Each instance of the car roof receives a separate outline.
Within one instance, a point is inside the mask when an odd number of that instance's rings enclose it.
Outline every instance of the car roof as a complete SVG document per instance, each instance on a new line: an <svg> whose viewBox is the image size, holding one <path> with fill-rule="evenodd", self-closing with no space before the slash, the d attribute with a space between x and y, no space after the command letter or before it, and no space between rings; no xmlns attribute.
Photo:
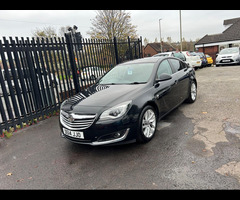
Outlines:
<svg viewBox="0 0 240 200"><path fill-rule="evenodd" d="M164 52L158 53L152 56L153 57L160 55L164 55L168 54L169 55L175 52L172 51L170 52Z"/></svg>
<svg viewBox="0 0 240 200"><path fill-rule="evenodd" d="M124 63L121 63L121 65L128 64L143 63L155 63L159 61L160 60L164 59L164 57L147 57L143 58L137 59L130 61L128 61Z"/></svg>

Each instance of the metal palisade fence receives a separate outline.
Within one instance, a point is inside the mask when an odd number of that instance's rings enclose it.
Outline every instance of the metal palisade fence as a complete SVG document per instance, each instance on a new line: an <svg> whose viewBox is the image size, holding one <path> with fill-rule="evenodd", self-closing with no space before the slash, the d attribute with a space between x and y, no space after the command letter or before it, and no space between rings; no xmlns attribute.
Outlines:
<svg viewBox="0 0 240 200"><path fill-rule="evenodd" d="M0 137L5 131L14 130L36 122L45 118L50 114L58 112L61 103L67 98L85 89L96 81L97 78L103 75L116 65L125 61L142 57L142 43L141 38L132 40L128 39L119 41L115 38L113 40L95 39L86 39L80 38L76 39L73 34L65 34L65 37L57 38L15 38L9 37L9 39L3 38L0 42L0 64L1 68L0 77Z"/></svg>

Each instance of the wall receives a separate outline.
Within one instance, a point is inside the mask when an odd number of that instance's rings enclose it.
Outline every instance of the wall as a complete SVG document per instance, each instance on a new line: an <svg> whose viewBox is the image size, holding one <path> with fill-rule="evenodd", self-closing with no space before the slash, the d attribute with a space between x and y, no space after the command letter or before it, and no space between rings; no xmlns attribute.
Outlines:
<svg viewBox="0 0 240 200"><path fill-rule="evenodd" d="M149 45L147 45L144 49L144 57L150 57L158 53Z"/></svg>
<svg viewBox="0 0 240 200"><path fill-rule="evenodd" d="M199 47L198 50L200 52L205 52L203 53L207 54L213 58L213 62L215 65L216 55L219 51L219 46L217 45L215 46L203 47Z"/></svg>

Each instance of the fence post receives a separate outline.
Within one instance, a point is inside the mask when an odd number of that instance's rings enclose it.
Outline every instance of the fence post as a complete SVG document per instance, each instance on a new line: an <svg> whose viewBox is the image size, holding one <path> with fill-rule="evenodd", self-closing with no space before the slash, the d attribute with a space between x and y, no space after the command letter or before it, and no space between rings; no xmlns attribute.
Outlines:
<svg viewBox="0 0 240 200"><path fill-rule="evenodd" d="M143 53L142 44L142 36L140 36L140 42L139 46L140 58L143 58L144 57Z"/></svg>
<svg viewBox="0 0 240 200"><path fill-rule="evenodd" d="M129 56L130 60L133 60L132 50L131 47L131 43L129 35L128 37L128 44L129 52Z"/></svg>
<svg viewBox="0 0 240 200"><path fill-rule="evenodd" d="M117 46L117 40L115 36L114 38L114 44L115 54L116 60L116 64L119 64L118 49Z"/></svg>
<svg viewBox="0 0 240 200"><path fill-rule="evenodd" d="M74 86L75 86L75 90L76 94L80 92L80 87L79 80L77 74L77 67L75 62L75 58L73 49L73 45L71 39L71 33L65 33L66 42L69 55L70 63L72 71Z"/></svg>

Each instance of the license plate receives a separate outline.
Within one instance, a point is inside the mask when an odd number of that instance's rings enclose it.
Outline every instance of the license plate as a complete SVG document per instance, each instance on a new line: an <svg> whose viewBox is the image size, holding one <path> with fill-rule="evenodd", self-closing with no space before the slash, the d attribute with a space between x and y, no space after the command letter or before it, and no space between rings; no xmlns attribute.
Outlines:
<svg viewBox="0 0 240 200"><path fill-rule="evenodd" d="M201 63L199 62L201 61L197 61L197 64Z"/></svg>
<svg viewBox="0 0 240 200"><path fill-rule="evenodd" d="M64 134L69 136L72 137L77 138L84 139L84 135L83 132L79 131L73 131L63 128L63 132Z"/></svg>
<svg viewBox="0 0 240 200"><path fill-rule="evenodd" d="M222 60L222 62L230 62L230 60Z"/></svg>

